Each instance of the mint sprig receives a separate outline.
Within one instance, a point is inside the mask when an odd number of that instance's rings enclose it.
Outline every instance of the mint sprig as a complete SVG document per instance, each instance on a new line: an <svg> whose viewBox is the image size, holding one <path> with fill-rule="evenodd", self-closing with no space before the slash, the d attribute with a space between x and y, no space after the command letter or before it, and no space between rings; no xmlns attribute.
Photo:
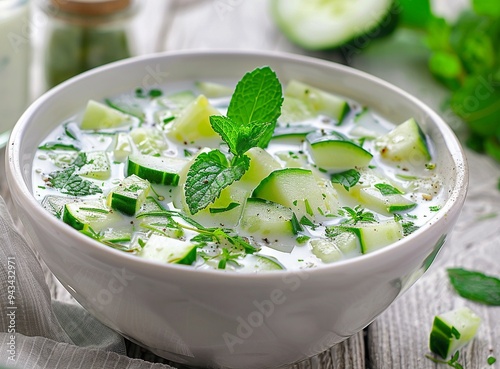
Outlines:
<svg viewBox="0 0 500 369"><path fill-rule="evenodd" d="M253 147L267 148L273 134L277 120L281 113L281 107L283 100L281 85L274 71L267 67L262 67L245 74L236 86L227 111L227 116L210 116L210 123L215 132L219 134L224 142L228 145L230 157L226 157L221 151L217 149L198 155L187 174L185 189L186 202L192 215L196 213L215 201L219 197L222 190L234 182L240 179L249 167L250 159L244 154Z"/></svg>

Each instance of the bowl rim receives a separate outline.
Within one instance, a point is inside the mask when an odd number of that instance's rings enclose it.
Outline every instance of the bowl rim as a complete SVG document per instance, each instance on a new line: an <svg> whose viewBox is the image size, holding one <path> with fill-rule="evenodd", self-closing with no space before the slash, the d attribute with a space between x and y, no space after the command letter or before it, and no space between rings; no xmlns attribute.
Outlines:
<svg viewBox="0 0 500 369"><path fill-rule="evenodd" d="M413 240L440 226L446 219L449 213L460 212L467 193L468 181L468 169L464 151L453 131L435 111L416 97L396 86L380 78L359 70L329 60L280 51L230 50L222 49L218 50L192 50L170 51L128 58L93 69L71 78L41 95L27 108L13 128L7 147L6 158L7 179L12 193L15 186L19 203L24 204L50 228L54 227L77 240L78 248L88 248L93 254L97 253L106 262L115 263L119 262L121 266L144 274L158 276L158 273L169 272L183 273L190 277L197 276L228 280L228 273L232 280L263 279L280 279L287 275L302 273L322 273L343 272L355 266L361 268L376 265L398 251L402 252L409 247L414 247ZM226 272L217 270L200 269L141 258L103 245L68 226L55 217L46 217L46 211L35 198L24 180L20 164L20 139L27 133L31 116L55 94L76 82L95 74L104 73L108 70L146 61L158 61L173 58L193 58L207 55L218 57L240 57L251 56L271 58L282 63L291 62L336 69L342 73L369 80L383 89L388 89L400 95L423 111L443 135L443 139L455 165L456 180L444 205L421 227L413 233L394 243L373 252L315 268L249 273Z"/></svg>

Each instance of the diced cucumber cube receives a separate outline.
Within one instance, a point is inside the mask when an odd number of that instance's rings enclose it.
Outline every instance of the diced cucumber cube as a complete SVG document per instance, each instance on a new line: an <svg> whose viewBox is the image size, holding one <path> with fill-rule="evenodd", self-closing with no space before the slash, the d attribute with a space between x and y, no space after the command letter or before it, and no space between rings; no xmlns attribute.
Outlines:
<svg viewBox="0 0 500 369"><path fill-rule="evenodd" d="M327 92L296 80L291 80L287 85L284 92L285 97L290 96L304 101L313 112L325 114L339 122L341 122L350 110L349 105L346 100Z"/></svg>
<svg viewBox="0 0 500 369"><path fill-rule="evenodd" d="M130 215L135 215L144 203L145 202L150 190L150 183L147 181L135 175L131 175L123 180L120 185L110 191L107 198L108 206L125 214Z"/></svg>
<svg viewBox="0 0 500 369"><path fill-rule="evenodd" d="M140 153L144 155L150 155L161 156L168 149L168 145L163 135L158 129L152 128L139 127L132 130L129 134Z"/></svg>
<svg viewBox="0 0 500 369"><path fill-rule="evenodd" d="M86 163L79 169L77 174L84 177L95 178L95 179L104 180L108 179L111 175L111 168L109 160L106 151L95 151L93 152L86 152Z"/></svg>
<svg viewBox="0 0 500 369"><path fill-rule="evenodd" d="M360 243L362 253L365 254L387 246L403 238L403 228L399 222L391 220L375 223L364 223L347 227L345 228L354 233L358 238Z"/></svg>
<svg viewBox="0 0 500 369"><path fill-rule="evenodd" d="M310 144L310 153L313 161L318 167L329 170L341 171L358 167L364 167L368 165L372 159L373 155L361 147L350 141L332 140L327 140L323 141L318 141Z"/></svg>
<svg viewBox="0 0 500 369"><path fill-rule="evenodd" d="M443 359L447 359L451 356L458 350L469 342L475 335L481 323L481 319L470 309L466 307L464 307L441 314L435 317L433 323L429 341L430 350L434 353L441 356Z"/></svg>
<svg viewBox="0 0 500 369"><path fill-rule="evenodd" d="M387 215L410 210L416 207L416 203L406 198L401 194L393 194L383 195L377 188L371 187L366 187L359 190L359 199L366 207L379 213Z"/></svg>
<svg viewBox="0 0 500 369"><path fill-rule="evenodd" d="M197 245L189 242L154 234L147 240L147 241L142 249L137 255L146 259L161 261L168 263L172 263L190 265L196 260L197 254Z"/></svg>
<svg viewBox="0 0 500 369"><path fill-rule="evenodd" d="M220 112L210 104L208 100L204 95L200 95L183 110L172 123L169 128L170 128L169 135L178 141L188 143L192 143L201 140L212 139L220 139L220 136L212 129L209 117L213 115L220 115Z"/></svg>
<svg viewBox="0 0 500 369"><path fill-rule="evenodd" d="M256 240L260 241L264 240L264 243L268 246L284 252L291 252L293 248L293 244L294 236L301 227L292 210L279 204L257 198L249 198L244 208L239 225L239 227L245 235L253 236Z"/></svg>
<svg viewBox="0 0 500 369"><path fill-rule="evenodd" d="M114 128L126 123L130 123L131 121L129 116L117 110L99 102L93 100L89 100L81 122L81 129L88 130L94 130Z"/></svg>
<svg viewBox="0 0 500 369"><path fill-rule="evenodd" d="M312 239L310 242L312 253L324 262L329 263L341 260L344 256L353 254L357 252L359 253L359 242L356 236L350 232L343 232L330 239Z"/></svg>
<svg viewBox="0 0 500 369"><path fill-rule="evenodd" d="M98 232L115 224L121 220L121 216L117 213L112 212L110 208L105 205L103 200L88 200L86 201L81 201L68 203L64 206L63 221L78 230L84 230L89 228L89 227Z"/></svg>
<svg viewBox="0 0 500 369"><path fill-rule="evenodd" d="M101 241L105 241L113 243L127 242L131 241L132 233L132 227L129 227L125 228L111 228L104 231Z"/></svg>
<svg viewBox="0 0 500 369"><path fill-rule="evenodd" d="M233 94L234 89L222 84L218 83L203 81L199 81L194 84L200 91L204 95L209 98L229 97Z"/></svg>
<svg viewBox="0 0 500 369"><path fill-rule="evenodd" d="M179 179L179 173L188 162L186 159L171 157L159 157L153 156L136 154L138 155L130 155L128 159L127 172L127 176L134 174L153 183L167 185L177 186Z"/></svg>
<svg viewBox="0 0 500 369"><path fill-rule="evenodd" d="M382 157L391 161L400 162L423 163L428 162L431 158L425 136L418 124L412 117L410 119L399 125L387 134L378 138L375 142L376 147L379 151Z"/></svg>
<svg viewBox="0 0 500 369"><path fill-rule="evenodd" d="M333 203L325 201L328 197L324 191L334 191L333 188L320 187L312 171L300 168L286 168L273 171L265 178L264 178L253 192L251 196L275 202L293 210L299 220L304 217L315 220L320 218L326 215L336 213L338 202Z"/></svg>

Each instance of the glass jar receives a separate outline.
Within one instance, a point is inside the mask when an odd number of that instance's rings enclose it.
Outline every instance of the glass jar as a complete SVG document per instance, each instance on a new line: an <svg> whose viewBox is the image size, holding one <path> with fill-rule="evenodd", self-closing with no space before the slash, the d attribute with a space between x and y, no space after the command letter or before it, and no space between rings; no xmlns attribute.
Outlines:
<svg viewBox="0 0 500 369"><path fill-rule="evenodd" d="M42 9L48 17L48 25L45 37L44 58L44 71L46 87L50 88L78 74L98 66L129 57L134 54L134 46L131 41L130 28L130 23L137 7L131 0L41 0Z"/></svg>
<svg viewBox="0 0 500 369"><path fill-rule="evenodd" d="M30 62L29 13L28 11L29 5L27 0L0 0L0 112L0 148L6 144L11 130L17 120L29 102L29 85L28 87Z"/></svg>

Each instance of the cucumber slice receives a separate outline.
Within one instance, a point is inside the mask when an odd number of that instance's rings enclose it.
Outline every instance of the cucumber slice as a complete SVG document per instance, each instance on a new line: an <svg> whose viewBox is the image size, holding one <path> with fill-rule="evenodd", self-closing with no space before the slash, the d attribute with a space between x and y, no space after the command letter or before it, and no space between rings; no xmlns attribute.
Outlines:
<svg viewBox="0 0 500 369"><path fill-rule="evenodd" d="M410 119L401 124L385 135L380 137L375 141L375 145L383 158L398 162L403 161L415 163L420 163L430 161L431 157L426 140L426 138L416 121L412 117Z"/></svg>
<svg viewBox="0 0 500 369"><path fill-rule="evenodd" d="M330 239L314 239L310 241L310 244L312 253L324 262L329 263L341 260L346 255L351 254L359 250L359 243L357 238L352 232L344 232Z"/></svg>
<svg viewBox="0 0 500 369"><path fill-rule="evenodd" d="M329 49L339 47L359 37L364 40L379 37L392 31L397 23L397 12L391 12L394 0L367 0L361 1L343 0L331 1L311 0L307 1L299 0L272 0L271 5L272 15L279 28L293 42L304 48L314 50Z"/></svg>
<svg viewBox="0 0 500 369"><path fill-rule="evenodd" d="M179 179L179 173L188 162L188 160L179 158L169 157L159 157L153 156L136 154L138 155L130 155L128 159L127 172L127 176L134 174L141 178L145 179L152 183L167 185L177 186Z"/></svg>
<svg viewBox="0 0 500 369"><path fill-rule="evenodd" d="M204 95L208 98L230 97L233 93L234 89L222 84L211 82L203 81L199 81L194 84L200 91Z"/></svg>
<svg viewBox="0 0 500 369"><path fill-rule="evenodd" d="M356 115L354 119L355 127L351 129L350 134L357 137L362 137L368 139L374 139L380 136L388 133L389 129L381 125L379 121L376 119L368 108L363 108L363 110Z"/></svg>
<svg viewBox="0 0 500 369"><path fill-rule="evenodd" d="M220 139L220 137L212 128L210 122L209 117L213 115L220 115L220 112L210 104L208 100L204 95L200 95L184 109L176 119L168 127L170 128L169 135L170 136L177 140L188 144L205 139Z"/></svg>
<svg viewBox="0 0 500 369"><path fill-rule="evenodd" d="M117 213L112 212L101 200L90 200L86 201L69 203L64 206L63 221L78 230L84 230L90 228L97 232L98 232L115 224L121 220L121 216Z"/></svg>
<svg viewBox="0 0 500 369"><path fill-rule="evenodd" d="M277 169L281 169L281 165L276 161L273 156L263 149L258 147L254 147L249 150L245 153L250 159L250 163L249 168L244 174L240 180L241 184L248 184L249 188L253 189L266 177L273 171Z"/></svg>
<svg viewBox="0 0 500 369"><path fill-rule="evenodd" d="M290 80L287 85L284 92L285 97L293 97L302 100L312 112L324 114L340 123L350 110L349 105L346 100L327 92L296 80Z"/></svg>
<svg viewBox="0 0 500 369"><path fill-rule="evenodd" d="M298 218L306 217L314 220L335 213L338 207L338 202L332 203L325 201L327 197L323 192L329 189L320 187L312 171L300 168L286 168L273 171L265 178L260 183L253 192L251 196L275 202L293 210ZM334 191L332 187L330 191Z"/></svg>
<svg viewBox="0 0 500 369"><path fill-rule="evenodd" d="M315 112L308 102L304 101L303 99L291 96L285 96L282 105L280 118L279 116L278 121L281 124L292 124L302 122L306 120L314 118L317 114Z"/></svg>
<svg viewBox="0 0 500 369"><path fill-rule="evenodd" d="M112 108L117 110L121 112L138 118L141 122L145 120L146 116L145 112L148 100L136 98L137 97L128 94L124 94L116 97L106 99L106 104Z"/></svg>
<svg viewBox="0 0 500 369"><path fill-rule="evenodd" d="M113 243L128 242L130 242L132 237L132 232L131 227L126 227L128 228L112 228L105 231L104 232L101 241L105 241Z"/></svg>
<svg viewBox="0 0 500 369"><path fill-rule="evenodd" d="M132 140L141 154L146 155L152 155L159 156L163 155L166 150L168 150L168 145L162 133L158 130L154 128L149 128L139 127L132 130L129 134Z"/></svg>
<svg viewBox="0 0 500 369"><path fill-rule="evenodd" d="M247 272L257 272L268 271L283 270L287 269L275 258L267 255L252 254L250 255L246 255L244 259L239 262L242 267L236 270Z"/></svg>
<svg viewBox="0 0 500 369"><path fill-rule="evenodd" d="M294 237L301 228L300 224L291 209L276 203L257 198L249 198L245 206L240 220L239 227L245 235L253 236L256 239L261 239L268 246L284 252L291 252L293 249Z"/></svg>
<svg viewBox="0 0 500 369"><path fill-rule="evenodd" d="M393 220L376 223L366 223L360 224L354 227L345 227L345 229L351 231L358 237L360 244L362 255L376 250L391 244L403 238L403 229L400 223Z"/></svg>
<svg viewBox="0 0 500 369"><path fill-rule="evenodd" d="M361 147L350 141L332 140L323 140L310 144L310 153L314 162L318 167L329 170L341 171L358 167L364 167L368 165L372 159L373 155Z"/></svg>
<svg viewBox="0 0 500 369"><path fill-rule="evenodd" d="M196 260L197 254L197 245L184 241L159 235L153 234L148 240L138 255L139 256L147 259L160 261L168 263L172 263L190 265Z"/></svg>
<svg viewBox="0 0 500 369"><path fill-rule="evenodd" d="M178 112L183 109L191 103L196 99L196 95L190 90L186 90L171 94L160 100L159 102L166 107L173 108L174 111Z"/></svg>
<svg viewBox="0 0 500 369"><path fill-rule="evenodd" d="M359 200L368 208L382 214L389 215L395 213L407 211L414 208L418 205L400 194L391 194L383 195L379 189L372 187L367 187L359 190Z"/></svg>
<svg viewBox="0 0 500 369"><path fill-rule="evenodd" d="M94 152L86 152L86 163L79 169L77 174L84 177L93 178L101 180L107 180L111 175L111 168L109 160L106 151L96 151Z"/></svg>
<svg viewBox="0 0 500 369"><path fill-rule="evenodd" d="M127 123L131 123L131 120L129 116L117 110L99 102L93 100L89 100L81 122L80 128L84 130L94 130L114 128Z"/></svg>
<svg viewBox="0 0 500 369"><path fill-rule="evenodd" d="M49 212L58 218L61 218L64 210L65 205L69 203L75 202L76 199L63 196L48 195L44 197L41 203L42 207Z"/></svg>
<svg viewBox="0 0 500 369"><path fill-rule="evenodd" d="M144 203L145 202L150 190L150 183L147 181L135 175L131 175L123 180L120 185L110 191L107 197L107 205L113 209L128 215L135 215Z"/></svg>
<svg viewBox="0 0 500 369"><path fill-rule="evenodd" d="M470 309L466 307L464 307L441 314L435 317L433 323L429 341L430 350L434 353L441 356L444 360L452 356L455 352L468 343L475 335L481 323L481 319Z"/></svg>

